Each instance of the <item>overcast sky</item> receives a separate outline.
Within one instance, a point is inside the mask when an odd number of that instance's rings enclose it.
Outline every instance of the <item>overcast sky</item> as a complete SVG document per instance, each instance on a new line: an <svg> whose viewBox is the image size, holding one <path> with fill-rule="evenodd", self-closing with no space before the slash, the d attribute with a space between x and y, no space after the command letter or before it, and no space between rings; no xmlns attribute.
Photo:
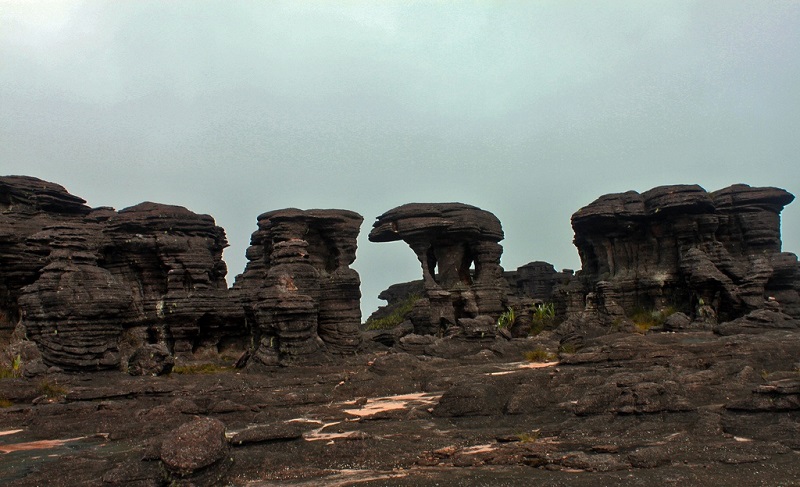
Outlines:
<svg viewBox="0 0 800 487"><path fill-rule="evenodd" d="M244 253L260 212L287 207L352 209L365 216L355 269L361 274L364 316L381 304L376 295L388 285L422 276L414 254L404 243L372 244L365 239L376 216L406 202L464 202L489 210L501 219L506 235L502 264L509 270L534 260L547 260L559 268L580 268L569 216L602 194L694 182L711 191L736 183L781 187L800 196L800 1L507 1L503 2L319 1L0 1L0 175L27 174L59 183L94 206L127 207L146 200L179 205L213 216L226 230L231 246L225 251L230 283L246 264ZM783 212L784 251L800 252L800 201Z"/></svg>

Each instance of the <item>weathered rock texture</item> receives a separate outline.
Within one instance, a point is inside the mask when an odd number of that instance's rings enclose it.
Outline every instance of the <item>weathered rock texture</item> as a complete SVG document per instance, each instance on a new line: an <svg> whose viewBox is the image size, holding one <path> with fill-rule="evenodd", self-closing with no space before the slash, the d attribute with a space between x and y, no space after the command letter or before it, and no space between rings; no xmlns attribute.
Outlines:
<svg viewBox="0 0 800 487"><path fill-rule="evenodd" d="M323 350L334 353L353 353L360 347L360 279L358 273L349 267L354 261L357 245L356 241L363 218L356 213L344 210L313 210L286 209L264 213L258 217L258 229L252 236L247 255L249 262L243 274L238 276L234 288L239 294L254 333L253 360L266 365L309 358Z"/></svg>
<svg viewBox="0 0 800 487"><path fill-rule="evenodd" d="M513 271L509 271L505 272L504 276L508 281L514 294L539 300L546 301L551 301L557 286L567 283L573 278L574 274L572 270L565 269L560 272L556 271L553 265L549 263L541 261L535 261L524 265Z"/></svg>
<svg viewBox="0 0 800 487"><path fill-rule="evenodd" d="M660 186L641 194L633 191L603 196L574 214L572 218L575 240L582 262L581 278L588 295L587 306L599 307L610 316L621 316L639 310L656 310L672 307L695 319L729 321L776 301L789 316L800 317L800 268L795 254L781 252L780 212L795 197L782 189L736 185L711 193L696 185Z"/></svg>
<svg viewBox="0 0 800 487"><path fill-rule="evenodd" d="M418 300L411 318L416 334L454 333L469 339L493 338L496 319L504 311L509 293L508 284L503 278L503 270L500 264L503 234L500 222L492 213L475 207L459 203L421 204L405 204L378 217L369 236L371 242L385 242L402 240L409 244L421 263L425 293L423 299ZM489 316L489 320L475 320L480 316Z"/></svg>
<svg viewBox="0 0 800 487"><path fill-rule="evenodd" d="M243 325L243 311L228 296L222 251L227 245L224 232L210 216L196 214L182 207L145 203L117 212L109 208L90 209L82 199L69 194L62 186L29 177L0 177L0 333L8 334L13 327L20 326L37 345L46 364L69 369L98 369L124 367L137 348L149 343L160 343L179 357L208 351L218 353L229 347L242 348L246 338Z"/></svg>

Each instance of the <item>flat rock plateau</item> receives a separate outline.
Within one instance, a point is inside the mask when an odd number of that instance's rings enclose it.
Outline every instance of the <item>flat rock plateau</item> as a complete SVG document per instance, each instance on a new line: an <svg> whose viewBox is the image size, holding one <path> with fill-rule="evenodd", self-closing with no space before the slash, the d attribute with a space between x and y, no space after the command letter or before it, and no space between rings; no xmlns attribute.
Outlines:
<svg viewBox="0 0 800 487"><path fill-rule="evenodd" d="M0 410L0 476L6 485L175 485L306 486L461 485L742 485L797 486L800 473L800 375L796 368L800 350L800 333L776 331L758 335L716 336L709 332L650 334L613 334L597 339L574 354L562 353L555 361L539 363L520 360L523 352L539 345L536 339L518 339L475 348L458 360L380 352L352 357L335 365L283 367L265 375L220 368L209 373L173 373L167 376L130 377L116 372L48 375L41 379L4 379L3 392L15 405ZM187 437L179 430L209 419L220 424L221 445L198 474L188 467L184 478L166 464L174 455L208 439L204 431Z"/></svg>

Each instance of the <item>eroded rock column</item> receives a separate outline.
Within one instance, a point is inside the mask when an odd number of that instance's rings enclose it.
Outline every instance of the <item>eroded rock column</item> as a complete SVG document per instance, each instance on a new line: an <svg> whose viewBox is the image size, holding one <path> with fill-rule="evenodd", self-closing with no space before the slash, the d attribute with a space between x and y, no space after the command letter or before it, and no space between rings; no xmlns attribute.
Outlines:
<svg viewBox="0 0 800 487"><path fill-rule="evenodd" d="M369 237L372 242L406 241L415 253L421 264L425 296L417 302L411 319L417 334L456 334L469 339L492 339L494 335L494 323L504 309L509 292L500 263L503 233L499 220L491 213L476 207L459 203L420 204L412 203L390 210L377 218Z"/></svg>
<svg viewBox="0 0 800 487"><path fill-rule="evenodd" d="M360 327L360 279L358 273L349 267L354 261L357 245L356 241L363 218L356 213L344 210L315 210L283 209L259 215L259 229L251 236L251 246L247 252L249 262L244 273L238 277L234 288L238 294L250 321L255 342L252 356L256 363L269 365L300 360L310 360L324 352L339 353L353 353L361 346Z"/></svg>

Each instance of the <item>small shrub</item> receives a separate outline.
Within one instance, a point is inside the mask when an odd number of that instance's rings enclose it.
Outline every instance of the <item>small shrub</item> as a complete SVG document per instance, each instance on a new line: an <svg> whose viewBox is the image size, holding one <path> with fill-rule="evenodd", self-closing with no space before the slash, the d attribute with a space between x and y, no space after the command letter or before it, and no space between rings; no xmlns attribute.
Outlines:
<svg viewBox="0 0 800 487"><path fill-rule="evenodd" d="M0 378L17 378L21 376L21 358L18 353L11 362L10 368L5 366L0 367Z"/></svg>
<svg viewBox="0 0 800 487"><path fill-rule="evenodd" d="M531 351L528 351L523 354L525 359L530 362L551 362L557 360L557 356L554 354L546 350L541 348L536 349Z"/></svg>
<svg viewBox="0 0 800 487"><path fill-rule="evenodd" d="M11 401L1 396L0 397L0 408L7 408L12 406L13 404Z"/></svg>
<svg viewBox="0 0 800 487"><path fill-rule="evenodd" d="M61 386L54 382L52 383L47 380L43 380L45 381L40 382L38 388L40 393L46 397L52 399L60 398L66 395L68 391L65 387Z"/></svg>
<svg viewBox="0 0 800 487"><path fill-rule="evenodd" d="M373 330L390 329L395 327L407 319L415 304L420 298L420 296L416 294L411 294L404 300L394 308L390 315L380 318L367 320L366 325L366 330Z"/></svg>
<svg viewBox="0 0 800 487"><path fill-rule="evenodd" d="M652 328L655 327L659 327L663 325L667 317L668 317L678 311L672 306L664 308L663 310L649 310L637 309L630 317L631 321L633 321L636 332L644 334Z"/></svg>
<svg viewBox="0 0 800 487"><path fill-rule="evenodd" d="M559 353L568 354L573 354L577 352L577 348L574 344L568 343L559 346Z"/></svg>
<svg viewBox="0 0 800 487"><path fill-rule="evenodd" d="M537 335L546 329L551 328L555 325L555 305L551 302L549 303L535 303L531 309L532 315L531 320L532 324L530 334L533 335Z"/></svg>
<svg viewBox="0 0 800 487"><path fill-rule="evenodd" d="M517 435L521 443L534 443L539 439L540 435L540 430L537 429L530 432L522 433Z"/></svg>
<svg viewBox="0 0 800 487"><path fill-rule="evenodd" d="M548 303L542 303L534 305L532 309L534 319L541 321L555 318L555 308L554 303L550 302Z"/></svg>
<svg viewBox="0 0 800 487"><path fill-rule="evenodd" d="M213 374L231 371L234 369L230 366L226 366L210 363L206 363L204 364L194 364L190 365L174 366L171 373L185 375L208 374Z"/></svg>
<svg viewBox="0 0 800 487"><path fill-rule="evenodd" d="M498 329L504 329L511 328L516 320L515 310L511 307L507 307L507 310L501 314L498 320L496 325Z"/></svg>

